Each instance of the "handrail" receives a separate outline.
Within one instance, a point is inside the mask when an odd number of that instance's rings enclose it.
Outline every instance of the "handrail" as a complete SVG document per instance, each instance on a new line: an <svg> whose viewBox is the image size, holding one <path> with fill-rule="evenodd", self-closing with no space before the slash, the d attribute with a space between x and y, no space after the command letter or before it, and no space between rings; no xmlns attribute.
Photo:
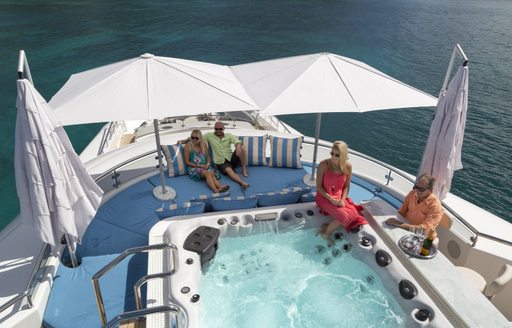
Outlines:
<svg viewBox="0 0 512 328"><path fill-rule="evenodd" d="M101 269L96 273L92 276L92 282L95 294L102 326L105 326L107 322L104 304L102 297L99 283L99 279L105 274L114 268L118 264L128 256L133 254L155 250L172 249L174 253L178 250L175 245L168 243L163 243L161 244L157 244L145 246L136 247L127 249L122 253Z"/></svg>
<svg viewBox="0 0 512 328"><path fill-rule="evenodd" d="M95 178L94 179L95 182L98 182L113 172L122 167L145 157L147 157L157 152L157 150L155 149L138 155L120 163L107 170L106 171Z"/></svg>
<svg viewBox="0 0 512 328"><path fill-rule="evenodd" d="M26 287L23 293L20 294L13 298L9 301L1 306L0 307L0 313L1 313L22 299L26 297L29 305L29 309L33 307L32 297L32 293L33 288L32 287L34 283L37 273L41 267L44 258L48 255L45 254L50 252L47 251L50 249L49 244L45 243L42 247L40 251L30 276Z"/></svg>
<svg viewBox="0 0 512 328"><path fill-rule="evenodd" d="M154 274L147 275L141 278L136 282L134 286L134 290L136 305L136 309L138 310L142 308L141 299L141 294L140 290L141 286L150 280L158 278L163 278L171 275L175 273L179 268L179 260L177 254L177 250L174 246L172 254L173 256L173 267L171 271Z"/></svg>
<svg viewBox="0 0 512 328"><path fill-rule="evenodd" d="M108 328L113 327L120 322L128 319L135 318L141 318L150 315L158 313L170 312L174 312L174 314L178 314L181 310L180 308L173 304L169 305L157 306L140 310L131 311L118 315L114 318L109 321L103 328ZM183 325L184 327L188 326L186 320ZM180 327L180 325L177 326Z"/></svg>
<svg viewBox="0 0 512 328"><path fill-rule="evenodd" d="M115 128L115 122L113 121L112 120L109 124L108 128L106 128L103 132L102 138L98 150L97 154L98 156L104 153L104 149L106 146L108 141L111 137Z"/></svg>
<svg viewBox="0 0 512 328"><path fill-rule="evenodd" d="M507 245L512 246L512 242L507 240L502 239L494 236L479 232L479 231L463 218L453 209L444 202L442 200L442 207L457 219L457 220L475 235L475 237L471 238L472 248L476 245L477 240L479 236L487 238ZM401 172L395 168L388 164L380 161L362 153L356 152L358 151L349 150L349 153L377 164L389 170L389 177L393 173L398 175L404 179L414 184L415 180L405 175ZM330 147L328 143L323 142L319 142L319 146ZM314 143L309 141L305 141L302 143L313 145Z"/></svg>

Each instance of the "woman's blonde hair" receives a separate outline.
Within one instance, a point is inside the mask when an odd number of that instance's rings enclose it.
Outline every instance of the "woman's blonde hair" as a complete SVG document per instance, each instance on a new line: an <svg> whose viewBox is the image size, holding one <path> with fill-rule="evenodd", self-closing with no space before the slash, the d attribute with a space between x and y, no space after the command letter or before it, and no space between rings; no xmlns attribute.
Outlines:
<svg viewBox="0 0 512 328"><path fill-rule="evenodd" d="M333 144L332 149L336 149L338 150L340 155L338 163L340 171L344 172L345 171L345 167L347 163L348 159L348 147L346 143L342 141L335 141Z"/></svg>
<svg viewBox="0 0 512 328"><path fill-rule="evenodd" d="M191 137L192 135L196 135L199 139L201 151L204 153L206 153L207 149L206 143L203 138L202 132L198 129L194 129L191 133ZM192 144L191 145L192 147Z"/></svg>

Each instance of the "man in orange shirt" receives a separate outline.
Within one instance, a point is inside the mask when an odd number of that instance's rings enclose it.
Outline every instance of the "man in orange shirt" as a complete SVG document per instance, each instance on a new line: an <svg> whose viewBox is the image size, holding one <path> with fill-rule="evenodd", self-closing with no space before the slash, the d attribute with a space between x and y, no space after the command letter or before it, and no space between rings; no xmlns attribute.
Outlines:
<svg viewBox="0 0 512 328"><path fill-rule="evenodd" d="M406 197L398 213L407 219L408 223L402 222L394 218L390 218L385 221L388 225L396 226L406 230L410 230L420 226L424 228L428 231L436 228L440 222L444 212L443 212L441 203L433 192L433 187L435 182L434 178L427 174L422 174L418 179L412 190Z"/></svg>

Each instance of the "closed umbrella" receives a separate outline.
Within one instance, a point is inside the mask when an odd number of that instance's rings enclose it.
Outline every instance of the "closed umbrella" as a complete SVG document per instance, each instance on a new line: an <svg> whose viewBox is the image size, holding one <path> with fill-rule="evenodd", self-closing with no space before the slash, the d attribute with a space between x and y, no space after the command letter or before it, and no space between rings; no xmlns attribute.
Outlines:
<svg viewBox="0 0 512 328"><path fill-rule="evenodd" d="M15 174L17 191L20 203L20 216L23 221L37 229L43 241L51 245L53 250L60 244L61 239L64 235L73 253L76 245L81 239L88 225L94 216L100 204L103 193L85 169L77 154L75 153L67 135L62 126L56 122L52 108L47 103L28 80L22 79L17 81L18 96L17 101L17 111L15 147Z"/></svg>
<svg viewBox="0 0 512 328"><path fill-rule="evenodd" d="M313 162L313 170L310 183L305 179L306 183L313 184L320 125L320 113L329 112L362 112L395 108L436 106L436 98L389 76L362 62L338 55L329 53L317 53L239 65L230 67L234 74L240 81L256 104L262 109L262 113L277 115L312 113L319 113L316 128L316 138Z"/></svg>
<svg viewBox="0 0 512 328"><path fill-rule="evenodd" d="M115 63L73 75L50 101L60 122L65 125L98 122L143 119L154 119L155 130L160 170L160 177L162 188L155 188L154 193L158 199L171 199L176 195L173 189L165 186L163 168L161 158L159 137L156 119L160 118L199 114L214 112L248 111L257 109L248 95L227 66L175 58L155 56L151 54L144 54L139 57Z"/></svg>
<svg viewBox="0 0 512 328"><path fill-rule="evenodd" d="M430 128L429 136L418 174L428 173L436 179L436 183L434 187L434 192L440 199L444 199L450 189L454 172L462 168L461 153L462 146L466 121L468 100L468 67L464 65L460 67L450 82L446 91L442 91L433 121Z"/></svg>

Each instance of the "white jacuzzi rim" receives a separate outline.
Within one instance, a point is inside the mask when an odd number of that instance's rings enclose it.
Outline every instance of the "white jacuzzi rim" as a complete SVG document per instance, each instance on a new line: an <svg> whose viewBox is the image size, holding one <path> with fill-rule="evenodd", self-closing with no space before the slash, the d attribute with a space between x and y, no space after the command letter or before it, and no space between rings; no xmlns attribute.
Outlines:
<svg viewBox="0 0 512 328"><path fill-rule="evenodd" d="M150 244L167 243L173 243L178 249L179 266L176 272L164 281L149 281L147 294L148 306L165 305L172 301L186 310L188 319L188 327L200 327L199 319L202 311L202 300L192 300L193 295L199 294L198 287L202 273L199 254L183 249L183 243L190 233L200 226L208 226L220 229L219 239L242 227L250 227L256 215L275 214L279 220L286 215L290 216L300 212L304 221L304 228L318 227L321 223L328 222L330 218L319 213L315 203L302 203L290 205L211 213L168 219L159 222L150 231ZM415 325L419 327L427 325L434 327L447 327L452 326L437 306L409 272L404 267L393 252L379 237L372 227L366 224L361 231L355 234L343 232L345 239L353 245L352 251L355 257L369 265L382 281L385 287L395 298L405 312L410 314L406 321L407 326ZM148 274L160 273L165 265L162 252L149 253L148 266ZM412 300L406 300L402 298L399 291L398 284L403 278L413 283L417 290L417 294ZM375 253L380 249L391 255L393 260L387 267L380 267L375 260ZM430 322L421 322L413 317L419 309L426 309L430 311L432 317ZM358 241L363 237L368 237L372 242L371 247L362 247ZM170 289L170 295L163 297L162 288ZM239 221L235 226L229 223L233 217L237 217ZM184 295L181 290L184 286L189 287L190 291ZM153 325L149 319L147 327L163 327L160 325ZM219 226L219 219L225 219L225 224ZM193 264L186 264L187 259L192 259Z"/></svg>

